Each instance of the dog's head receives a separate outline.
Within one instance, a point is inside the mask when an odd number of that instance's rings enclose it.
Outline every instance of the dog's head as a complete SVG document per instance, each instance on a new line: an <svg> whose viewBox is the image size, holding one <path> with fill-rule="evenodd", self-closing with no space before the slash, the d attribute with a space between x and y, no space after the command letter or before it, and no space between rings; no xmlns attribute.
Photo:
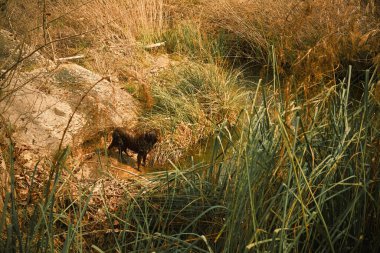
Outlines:
<svg viewBox="0 0 380 253"><path fill-rule="evenodd" d="M150 131L145 133L144 138L145 140L153 146L158 140L159 142L160 135L158 130L152 130Z"/></svg>

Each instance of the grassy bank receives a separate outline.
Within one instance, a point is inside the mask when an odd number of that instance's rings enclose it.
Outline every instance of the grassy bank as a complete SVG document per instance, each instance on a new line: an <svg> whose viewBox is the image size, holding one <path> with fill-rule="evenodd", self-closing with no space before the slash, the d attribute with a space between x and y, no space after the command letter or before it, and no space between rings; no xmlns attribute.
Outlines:
<svg viewBox="0 0 380 253"><path fill-rule="evenodd" d="M127 190L120 198L116 208L111 208L107 201L110 196L102 195L102 204L97 207L105 213L106 220L100 224L91 220L94 206L89 205L94 187L82 190L82 195L62 202L62 184L68 183L60 178L60 174L65 171L63 160L55 164L43 199L38 203L28 204L35 210L28 215L17 201L17 195L12 183L12 191L7 196L2 215L1 229L7 228L2 235L1 246L7 252L16 251L34 252L39 250L51 252L58 250L65 252L78 252L92 250L96 252L123 251L157 251L162 252L183 251L200 252L261 251L282 252L343 252L377 252L380 247L377 237L380 232L378 199L380 190L379 173L379 130L375 115L378 108L371 95L374 85L368 71L365 93L358 108L349 102L350 80L330 88L309 101L309 112L299 105L302 101L295 100L291 110L282 110L280 96L267 95L259 106L252 100L252 107L243 111L239 119L244 126L236 139L230 139L231 134L220 128L215 139L213 158L207 163L195 163L191 167L181 171L177 169L150 174L151 183L141 189L140 194L129 194ZM11 183L15 181L11 164ZM257 93L265 90L258 86ZM66 202L66 207L60 206Z"/></svg>

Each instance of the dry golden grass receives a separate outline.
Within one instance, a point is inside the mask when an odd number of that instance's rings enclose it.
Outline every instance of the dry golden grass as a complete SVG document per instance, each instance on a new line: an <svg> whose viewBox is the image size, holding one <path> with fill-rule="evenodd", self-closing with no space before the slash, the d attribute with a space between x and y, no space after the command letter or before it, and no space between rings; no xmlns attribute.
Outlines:
<svg viewBox="0 0 380 253"><path fill-rule="evenodd" d="M249 45L246 49L241 48L263 65L268 64L269 50L272 45L274 46L280 73L293 74L298 77L298 81L307 83L307 89L325 78L333 80L337 69L345 68L350 64L358 64L363 69L367 68L374 64L379 64L380 38L379 18L375 16L376 6L369 4L364 6L362 1L347 1L341 0L327 1L323 0L309 1L299 1L253 0L249 1L223 0L218 2L212 1L206 2L203 14L205 28L212 30L219 29L228 31L236 36L236 41L242 40Z"/></svg>
<svg viewBox="0 0 380 253"><path fill-rule="evenodd" d="M53 60L74 55L83 54L84 58L76 61L80 64L99 73L117 77L122 84L131 83L146 104L146 108L151 108L153 104L149 86L146 82L143 71L146 67L146 52L142 49L144 45L155 42L161 35L167 24L166 17L165 0L117 0L103 1L99 0L81 1L70 0L48 1L44 5L44 1L32 2L23 0L19 1L12 1L7 7L6 15L8 19L2 19L1 25L7 29L14 30L17 35L26 39L27 44L39 46L52 41L59 40L41 50L45 56ZM71 39L63 39L69 37Z"/></svg>
<svg viewBox="0 0 380 253"><path fill-rule="evenodd" d="M81 53L85 53L92 56L93 62L85 62L92 66L105 68L104 64L112 69L115 65L108 52L112 52L117 58L127 57L131 55L131 48L139 47L138 41L145 43L150 43L160 36L166 25L165 16L164 0L119 0L103 1L99 0L81 1L70 0L66 1L46 1L45 8L43 2L20 0L22 1L11 1L8 5L5 14L6 18L1 19L1 26L13 31L21 37L26 38L26 42L33 45L42 45L51 41L62 39L45 48L44 52L47 57L54 58L65 57ZM69 39L63 38L72 37Z"/></svg>
<svg viewBox="0 0 380 253"><path fill-rule="evenodd" d="M100 72L122 72L122 65L134 63L123 62L123 58L134 58L135 49L141 43L157 42L167 31L176 27L185 20L195 23L201 32L199 36L206 34L215 35L221 32L229 34L230 56L246 57L246 61L251 61L264 67L271 64L271 47L274 47L277 59L277 66L280 74L293 75L297 78L298 86L306 91L322 81L333 81L337 74L351 64L363 69L380 63L380 43L379 6L373 1L354 0L350 1L341 0L289 1L265 0L211 0L207 1L195 0L190 1L158 0L112 0L108 1L94 0L83 2L73 1L46 1L46 8L40 3L21 0L9 2L6 20L2 18L2 25L16 31L20 34L27 34L34 44L43 44L46 39L48 41L86 32L81 36L58 42L44 50L51 57L62 57L85 52L91 55L91 59L83 63ZM46 25L42 22L46 17Z"/></svg>

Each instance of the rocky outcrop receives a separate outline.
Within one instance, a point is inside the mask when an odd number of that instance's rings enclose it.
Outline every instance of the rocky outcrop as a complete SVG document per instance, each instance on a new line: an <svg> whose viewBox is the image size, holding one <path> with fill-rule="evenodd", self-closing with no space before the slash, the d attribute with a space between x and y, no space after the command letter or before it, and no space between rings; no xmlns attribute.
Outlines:
<svg viewBox="0 0 380 253"><path fill-rule="evenodd" d="M117 126L132 127L136 119L138 111L137 103L130 94L123 90L116 84L106 80L100 76L76 64L68 64L56 65L52 63L43 68L40 64L35 64L33 70L18 68L15 72L10 72L0 80L0 111L3 119L11 125L13 141L20 152L20 156L31 166L39 158L53 154L57 150L63 137L62 145L69 145L74 148L79 148L97 138L104 132ZM15 49L10 47L15 44L3 46L4 56L10 57ZM9 65L8 60L1 59L4 64ZM41 58L40 54L32 59L37 60ZM10 34L6 34L8 39Z"/></svg>

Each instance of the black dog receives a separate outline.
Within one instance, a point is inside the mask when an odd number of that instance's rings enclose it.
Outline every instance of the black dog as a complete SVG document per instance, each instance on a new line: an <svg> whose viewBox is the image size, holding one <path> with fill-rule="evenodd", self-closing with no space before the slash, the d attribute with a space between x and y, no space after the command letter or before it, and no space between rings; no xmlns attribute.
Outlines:
<svg viewBox="0 0 380 253"><path fill-rule="evenodd" d="M138 154L137 158L138 170L140 169L141 160L143 160L143 167L146 163L146 159L147 155L154 145L158 140L158 131L154 130L140 134L135 135L120 128L116 128L113 132L112 137L112 141L107 150L113 149L111 148L117 147L120 155L120 159L122 159L122 154L123 150L128 156L127 150L129 149L134 152Z"/></svg>

